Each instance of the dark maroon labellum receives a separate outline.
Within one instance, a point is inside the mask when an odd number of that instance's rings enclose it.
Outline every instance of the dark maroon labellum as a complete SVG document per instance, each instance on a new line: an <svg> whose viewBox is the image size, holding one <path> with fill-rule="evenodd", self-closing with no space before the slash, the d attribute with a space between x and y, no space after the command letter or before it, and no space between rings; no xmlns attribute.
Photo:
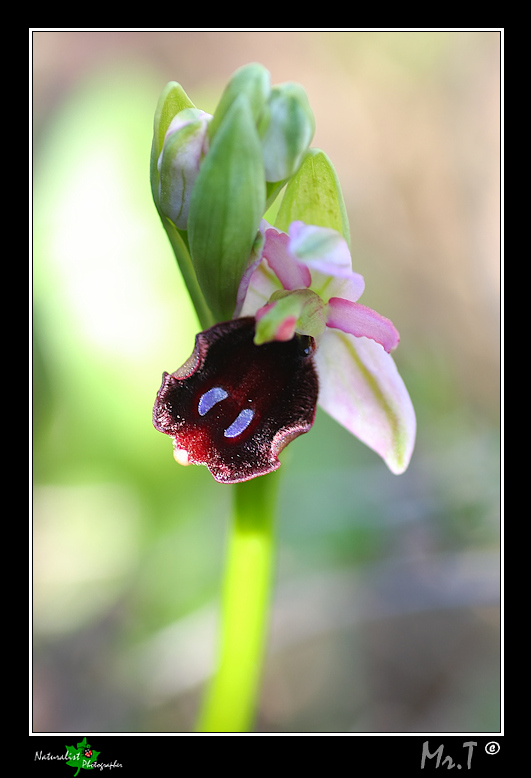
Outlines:
<svg viewBox="0 0 531 778"><path fill-rule="evenodd" d="M233 483L247 480L277 469L280 465L278 454L292 440L310 429L314 421L318 392L318 382L313 360L314 342L312 338L296 334L291 341L265 343L259 346L253 344L255 319L250 316L219 324L197 335L194 353L181 368L172 374L164 373L153 411L153 423L156 429L174 438L174 457L181 463L206 464L216 480L223 483Z"/></svg>

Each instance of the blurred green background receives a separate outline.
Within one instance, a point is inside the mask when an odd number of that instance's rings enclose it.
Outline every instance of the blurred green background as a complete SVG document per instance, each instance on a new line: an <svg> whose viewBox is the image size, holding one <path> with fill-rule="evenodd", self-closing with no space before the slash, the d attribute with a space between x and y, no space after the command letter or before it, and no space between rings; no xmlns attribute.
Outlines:
<svg viewBox="0 0 531 778"><path fill-rule="evenodd" d="M235 68L257 60L271 71L273 84L292 79L305 87L318 124L314 142L331 157L342 185L351 225L353 266L367 281L362 302L392 319L402 335L395 357L419 417L417 446L408 472L394 477L378 457L319 410L313 430L285 449L278 521L278 557L271 629L257 729L270 732L492 732L500 728L499 541L499 357L500 32L100 31L33 31L34 336L33 731L191 731L202 689L213 667L218 600L231 498L231 487L216 484L204 468L180 468L172 458L170 441L152 428L151 411L163 370L174 371L191 354L197 325L150 195L149 162L153 112L166 81L179 80L197 106L211 111Z"/></svg>

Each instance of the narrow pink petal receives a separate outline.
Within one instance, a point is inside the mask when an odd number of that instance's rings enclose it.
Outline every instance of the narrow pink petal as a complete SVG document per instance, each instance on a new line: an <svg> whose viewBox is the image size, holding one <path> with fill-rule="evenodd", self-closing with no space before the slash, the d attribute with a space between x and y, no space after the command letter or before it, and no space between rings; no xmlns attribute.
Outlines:
<svg viewBox="0 0 531 778"><path fill-rule="evenodd" d="M385 351L389 352L396 348L399 342L399 334L392 322L371 309L358 303L332 296L328 302L327 313L327 326L341 330L357 337L367 337L382 345Z"/></svg>
<svg viewBox="0 0 531 778"><path fill-rule="evenodd" d="M281 282L284 289L291 290L302 288L309 288L311 281L311 277L309 269L302 263L295 260L288 252L289 237L287 234L278 232L274 229L268 229L265 234L266 241L263 251L263 255L267 260L270 266Z"/></svg>
<svg viewBox="0 0 531 778"><path fill-rule="evenodd" d="M315 361L319 377L319 404L331 416L383 458L391 471L396 474L404 472L409 463L415 442L416 420L410 397L391 356L371 339L354 337L336 329L327 329L323 335L315 355Z"/></svg>

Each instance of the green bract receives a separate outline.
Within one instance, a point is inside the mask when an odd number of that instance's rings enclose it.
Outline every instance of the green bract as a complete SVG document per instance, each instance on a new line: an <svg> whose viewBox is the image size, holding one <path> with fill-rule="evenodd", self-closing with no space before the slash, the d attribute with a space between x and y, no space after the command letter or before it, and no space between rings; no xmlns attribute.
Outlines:
<svg viewBox="0 0 531 778"><path fill-rule="evenodd" d="M154 130L151 150L150 173L152 195L164 228L167 234L182 275L201 325L207 327L215 323L211 312L207 306L202 292L199 286L188 248L186 232L178 229L169 217L165 215L160 206L160 177L158 167L158 162L162 151L167 130L175 116L185 109L195 109L194 105L180 85L173 81L168 83L160 95L154 117Z"/></svg>
<svg viewBox="0 0 531 778"><path fill-rule="evenodd" d="M232 103L214 137L208 153L203 162L192 193L188 223L189 245L198 280L207 302L218 321L230 319L234 312L238 287L249 258L265 208L265 182L261 148L247 94L240 94Z"/></svg>
<svg viewBox="0 0 531 778"><path fill-rule="evenodd" d="M274 226L283 231L287 231L291 222L299 220L307 224L334 229L340 233L350 245L350 234L347 215L340 184L331 161L323 151L316 149L309 149L306 154L299 169L288 183Z"/></svg>

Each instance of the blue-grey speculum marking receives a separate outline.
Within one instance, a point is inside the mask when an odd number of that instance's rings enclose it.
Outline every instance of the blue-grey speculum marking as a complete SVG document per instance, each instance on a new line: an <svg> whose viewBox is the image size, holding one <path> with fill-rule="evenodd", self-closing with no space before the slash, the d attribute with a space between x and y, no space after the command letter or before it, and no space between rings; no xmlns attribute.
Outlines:
<svg viewBox="0 0 531 778"><path fill-rule="evenodd" d="M215 405L228 397L228 393L220 387L213 387L201 396L198 405L198 411L201 416L206 415L212 408Z"/></svg>
<svg viewBox="0 0 531 778"><path fill-rule="evenodd" d="M235 420L224 432L224 436L228 438L238 437L250 424L254 416L254 410L246 408L240 412Z"/></svg>

